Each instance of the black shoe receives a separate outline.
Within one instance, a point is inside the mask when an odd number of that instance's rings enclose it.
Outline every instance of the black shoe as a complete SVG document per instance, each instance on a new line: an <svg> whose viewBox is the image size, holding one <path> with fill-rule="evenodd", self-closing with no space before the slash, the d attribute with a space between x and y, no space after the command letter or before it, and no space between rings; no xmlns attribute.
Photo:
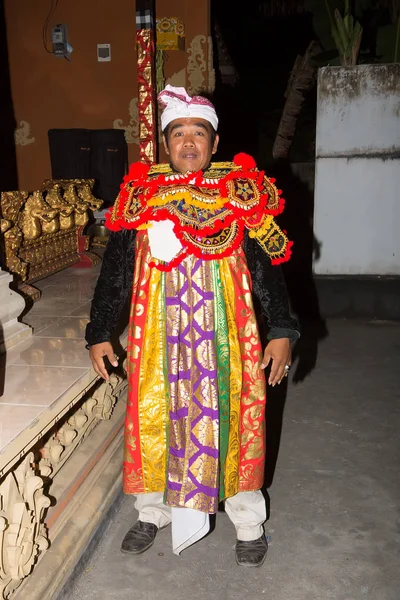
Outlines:
<svg viewBox="0 0 400 600"><path fill-rule="evenodd" d="M129 530L125 536L121 546L121 551L125 553L136 554L140 554L146 551L153 545L158 529L156 525L138 520Z"/></svg>
<svg viewBox="0 0 400 600"><path fill-rule="evenodd" d="M259 567L264 563L268 548L268 544L264 534L259 538L252 541L243 541L237 540L235 552L236 552L236 561L238 565L248 567Z"/></svg>

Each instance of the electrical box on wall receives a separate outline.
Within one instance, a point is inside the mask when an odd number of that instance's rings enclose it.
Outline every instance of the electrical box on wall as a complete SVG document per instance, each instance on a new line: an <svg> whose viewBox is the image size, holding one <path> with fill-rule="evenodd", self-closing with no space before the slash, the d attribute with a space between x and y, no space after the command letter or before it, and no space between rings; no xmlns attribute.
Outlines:
<svg viewBox="0 0 400 600"><path fill-rule="evenodd" d="M62 57L68 58L70 54L70 48L68 42L67 25L63 24L57 24L52 30L52 42L53 54L57 56Z"/></svg>
<svg viewBox="0 0 400 600"><path fill-rule="evenodd" d="M111 60L111 44L98 44L97 47L97 58L98 62L110 62Z"/></svg>

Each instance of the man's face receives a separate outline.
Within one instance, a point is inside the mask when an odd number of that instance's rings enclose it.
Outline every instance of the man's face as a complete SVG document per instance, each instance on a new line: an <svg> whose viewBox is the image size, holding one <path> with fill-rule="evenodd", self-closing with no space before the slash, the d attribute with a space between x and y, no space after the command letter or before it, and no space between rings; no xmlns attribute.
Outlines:
<svg viewBox="0 0 400 600"><path fill-rule="evenodd" d="M198 118L180 118L171 122L167 131L168 141L163 135L163 140L165 149L170 158L171 165L178 172L185 173L188 171L196 171L205 169L209 165L212 155L216 152L219 139L218 134L213 143L212 138L212 126L208 121Z"/></svg>

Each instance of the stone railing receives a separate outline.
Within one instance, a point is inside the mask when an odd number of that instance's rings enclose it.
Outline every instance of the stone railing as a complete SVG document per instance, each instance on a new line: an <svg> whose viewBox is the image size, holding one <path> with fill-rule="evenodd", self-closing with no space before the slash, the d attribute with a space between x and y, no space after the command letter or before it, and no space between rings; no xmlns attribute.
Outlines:
<svg viewBox="0 0 400 600"><path fill-rule="evenodd" d="M102 498L110 497L110 488L117 489L121 469L112 469L112 477L107 479L104 474L113 455L121 450L127 384L124 368L111 375L108 382L100 381L91 369L37 418L33 423L3 449L0 454L0 599L50 600L57 594L72 570L87 539L98 524L97 517L104 509L96 509L96 503ZM73 536L67 528L77 512L81 513L82 531L76 525ZM86 499L97 485L93 498L85 505Z"/></svg>
<svg viewBox="0 0 400 600"><path fill-rule="evenodd" d="M41 190L30 193L22 191L2 192L0 204L4 237L3 246L4 266L7 270L16 275L18 280L27 284L34 282L80 261L82 252L89 249L85 245L86 240L82 236L83 230L89 219L89 211L99 210L103 202L92 195L94 180L76 180L45 180Z"/></svg>

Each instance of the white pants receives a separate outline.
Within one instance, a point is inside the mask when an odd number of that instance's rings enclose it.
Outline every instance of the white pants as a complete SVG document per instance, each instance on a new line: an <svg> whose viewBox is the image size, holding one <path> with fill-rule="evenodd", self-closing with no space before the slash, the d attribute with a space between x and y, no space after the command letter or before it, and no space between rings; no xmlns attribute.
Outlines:
<svg viewBox="0 0 400 600"><path fill-rule="evenodd" d="M241 492L230 498L225 501L225 511L236 529L237 539L243 541L251 541L259 538L263 534L263 530L262 526L266 519L266 506L264 497L260 491L250 491L248 492ZM148 493L146 494L141 494L135 497L135 507L139 514L139 520L155 524L159 528L164 527L172 522L171 508L163 504L163 493Z"/></svg>

